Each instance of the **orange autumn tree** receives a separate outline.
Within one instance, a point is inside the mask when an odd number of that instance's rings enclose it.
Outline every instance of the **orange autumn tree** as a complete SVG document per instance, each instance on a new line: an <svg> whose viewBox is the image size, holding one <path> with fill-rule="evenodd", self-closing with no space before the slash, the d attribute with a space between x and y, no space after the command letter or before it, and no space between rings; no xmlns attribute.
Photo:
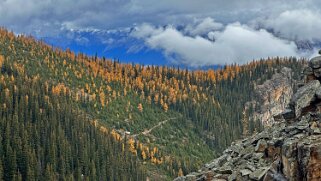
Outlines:
<svg viewBox="0 0 321 181"><path fill-rule="evenodd" d="M164 111L167 112L168 111L168 107L167 103L164 103L163 106Z"/></svg>
<svg viewBox="0 0 321 181"><path fill-rule="evenodd" d="M143 106L140 102L137 107L140 113L141 112L143 111Z"/></svg>
<svg viewBox="0 0 321 181"><path fill-rule="evenodd" d="M0 68L1 68L4 62L4 56L2 55L0 55Z"/></svg>
<svg viewBox="0 0 321 181"><path fill-rule="evenodd" d="M105 94L102 90L99 95L100 102L103 108L104 106L105 108L105 102L106 104L105 99Z"/></svg>

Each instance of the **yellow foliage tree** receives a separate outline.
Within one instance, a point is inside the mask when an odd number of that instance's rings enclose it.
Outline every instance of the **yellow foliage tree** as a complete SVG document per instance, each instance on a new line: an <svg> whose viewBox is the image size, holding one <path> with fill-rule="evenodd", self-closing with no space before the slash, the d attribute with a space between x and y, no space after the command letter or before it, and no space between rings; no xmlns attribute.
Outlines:
<svg viewBox="0 0 321 181"><path fill-rule="evenodd" d="M105 95L103 91L102 92L101 91L99 95L100 101L100 102L103 108L105 105Z"/></svg>
<svg viewBox="0 0 321 181"><path fill-rule="evenodd" d="M146 160L147 156L144 150L143 149L141 153L142 155L142 159L145 160Z"/></svg>
<svg viewBox="0 0 321 181"><path fill-rule="evenodd" d="M184 174L181 168L180 168L178 172L178 176L180 177L185 175Z"/></svg>
<svg viewBox="0 0 321 181"><path fill-rule="evenodd" d="M134 154L137 154L137 152L135 148L135 140L133 138L129 138L128 143L129 147L129 151Z"/></svg>
<svg viewBox="0 0 321 181"><path fill-rule="evenodd" d="M147 99L148 104L151 104L152 101L151 96L148 96Z"/></svg>
<svg viewBox="0 0 321 181"><path fill-rule="evenodd" d="M159 94L155 94L154 99L155 104L157 104L159 100Z"/></svg>
<svg viewBox="0 0 321 181"><path fill-rule="evenodd" d="M2 55L0 55L0 68L1 68L4 62L4 56Z"/></svg>
<svg viewBox="0 0 321 181"><path fill-rule="evenodd" d="M141 103L139 103L137 107L140 112L144 111L143 110L143 107Z"/></svg>
<svg viewBox="0 0 321 181"><path fill-rule="evenodd" d="M164 111L167 112L168 111L168 107L167 103L164 103L163 106Z"/></svg>

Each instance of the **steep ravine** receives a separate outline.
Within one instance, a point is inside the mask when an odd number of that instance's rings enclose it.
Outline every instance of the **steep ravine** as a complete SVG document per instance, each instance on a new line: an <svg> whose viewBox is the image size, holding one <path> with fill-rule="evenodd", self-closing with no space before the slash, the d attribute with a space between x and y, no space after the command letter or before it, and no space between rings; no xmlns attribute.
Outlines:
<svg viewBox="0 0 321 181"><path fill-rule="evenodd" d="M204 165L199 171L187 174L186 176L176 178L175 181L182 181L187 180L192 181L197 180L230 181L239 180L244 181L248 180L279 181L317 181L321 180L321 86L320 82L321 78L321 56L313 58L309 63L309 66L305 68L303 76L302 84L291 98L290 102L286 109L281 113L275 116L271 127L267 127L263 132L254 135L243 140L236 141L228 148L223 153L220 157Z"/></svg>

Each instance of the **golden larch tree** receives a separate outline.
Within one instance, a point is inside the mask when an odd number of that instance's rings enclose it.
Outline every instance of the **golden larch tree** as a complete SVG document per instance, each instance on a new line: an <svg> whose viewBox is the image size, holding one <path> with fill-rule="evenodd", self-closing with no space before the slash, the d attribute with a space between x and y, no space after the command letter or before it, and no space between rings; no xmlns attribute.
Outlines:
<svg viewBox="0 0 321 181"><path fill-rule="evenodd" d="M144 111L143 110L143 106L140 102L137 107L140 112Z"/></svg>

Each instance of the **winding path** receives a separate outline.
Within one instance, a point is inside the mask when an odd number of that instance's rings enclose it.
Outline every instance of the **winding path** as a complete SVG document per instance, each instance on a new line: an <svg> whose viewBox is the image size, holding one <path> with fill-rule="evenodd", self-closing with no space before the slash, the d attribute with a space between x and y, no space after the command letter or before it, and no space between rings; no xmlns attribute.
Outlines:
<svg viewBox="0 0 321 181"><path fill-rule="evenodd" d="M146 135L148 134L156 128L161 126L162 125L166 123L170 120L173 120L178 118L176 117L172 117L174 118L169 118L165 120L160 122L156 125L152 127L149 129L137 134L131 135L134 137L135 137L141 134Z"/></svg>

